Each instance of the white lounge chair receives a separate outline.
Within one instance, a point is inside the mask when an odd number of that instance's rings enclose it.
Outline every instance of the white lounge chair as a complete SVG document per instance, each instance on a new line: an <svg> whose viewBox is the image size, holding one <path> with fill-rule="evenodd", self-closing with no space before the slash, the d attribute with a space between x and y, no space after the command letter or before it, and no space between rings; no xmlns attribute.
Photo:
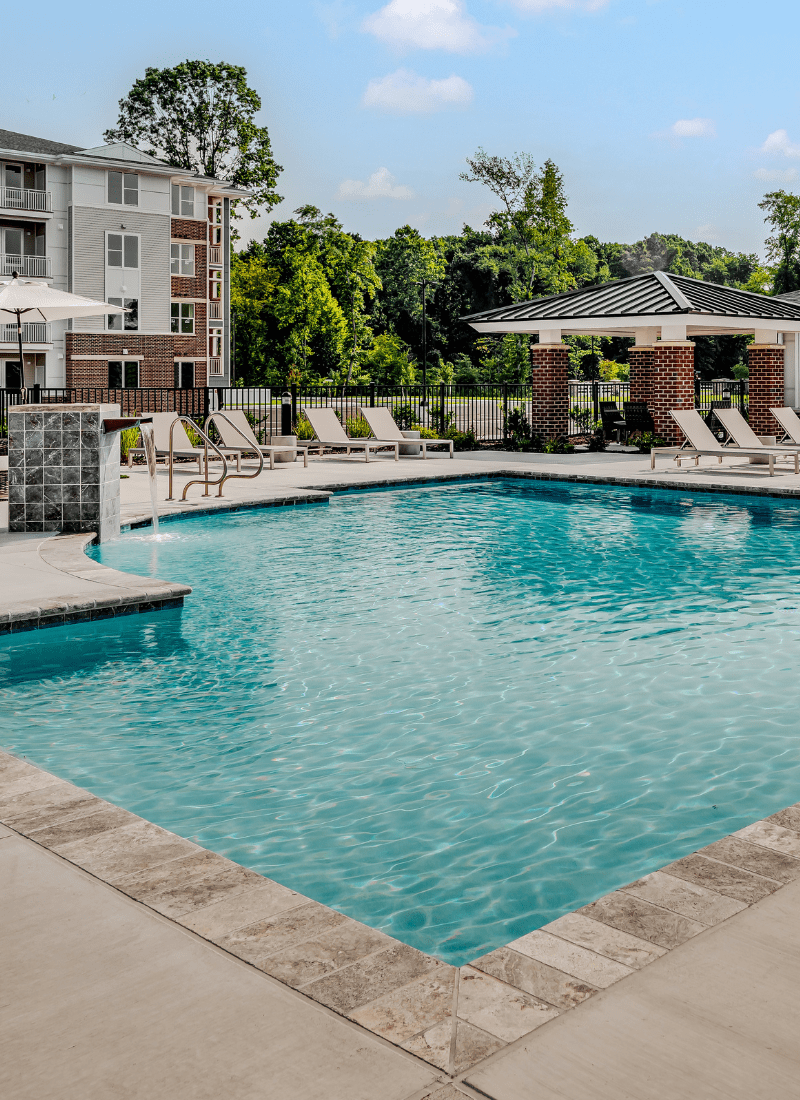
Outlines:
<svg viewBox="0 0 800 1100"><path fill-rule="evenodd" d="M166 458L169 453L171 425L176 421L172 436L173 458L188 458L198 461L199 474L203 475L204 448L194 447L186 432L183 422L178 420L178 414L174 412L152 413L153 431L156 457ZM236 459L237 470L241 470L241 447L233 448L223 446L219 449L228 456ZM145 455L145 450L141 447L128 449L128 467L132 467L132 459L135 454ZM209 460L220 460L214 450L209 448Z"/></svg>
<svg viewBox="0 0 800 1100"><path fill-rule="evenodd" d="M311 442L310 446L318 446L321 455L325 446L334 449L346 448L348 456L353 449L363 449L365 453L365 461L369 461L370 451L385 447L393 448L395 461L399 461L399 442L392 440L368 439L352 439L347 436L333 408L318 408L303 407L303 411L317 437Z"/></svg>
<svg viewBox="0 0 800 1100"><path fill-rule="evenodd" d="M724 428L728 438L733 440L737 447L745 447L755 449L768 450L776 447L779 452L783 448L787 449L781 453L793 453L796 448L792 443L787 444L783 443L774 445L765 443L756 434L738 410L733 408L716 408L713 412Z"/></svg>
<svg viewBox="0 0 800 1100"><path fill-rule="evenodd" d="M670 414L689 442L679 447L651 447L651 469L655 469L655 455L660 454L672 456L680 468L682 457L693 458L697 467L701 456L717 457L720 464L725 457L732 456L736 457L767 456L770 476L774 476L774 458L787 453L785 449L766 447L761 443L755 448L725 447L720 444L697 411L692 409L670 410ZM800 473L800 464L798 460L798 451L793 451L795 473Z"/></svg>
<svg viewBox="0 0 800 1100"><path fill-rule="evenodd" d="M214 424L225 447L238 449L244 453L252 452L256 454L260 453L269 457L270 469L274 469L274 455L279 452L294 451L292 461L296 460L298 450L302 452L305 468L308 464L308 451L307 446L296 445L292 446L275 444L266 445L259 442L243 410L239 409L222 409L208 417L210 422Z"/></svg>
<svg viewBox="0 0 800 1100"><path fill-rule="evenodd" d="M783 440L789 439L793 443L800 445L800 419L792 407L783 407L781 408L770 408L770 412L780 425L784 432Z"/></svg>
<svg viewBox="0 0 800 1100"><path fill-rule="evenodd" d="M376 438L394 440L404 443L409 442L397 425L388 407L379 406L377 407L361 407L360 411ZM422 457L427 459L427 446L449 446L450 458L454 457L452 440L425 439L413 440L415 446L419 443L422 447Z"/></svg>

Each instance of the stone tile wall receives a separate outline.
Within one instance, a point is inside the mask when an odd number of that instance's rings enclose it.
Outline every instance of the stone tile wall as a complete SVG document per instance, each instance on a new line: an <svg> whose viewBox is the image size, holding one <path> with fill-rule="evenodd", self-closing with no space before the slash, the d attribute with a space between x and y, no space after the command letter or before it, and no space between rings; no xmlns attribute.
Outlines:
<svg viewBox="0 0 800 1100"><path fill-rule="evenodd" d="M95 531L102 540L118 535L120 527L120 465L118 432L104 433L103 417L119 417L119 405L27 405L9 409L9 530L75 533Z"/></svg>

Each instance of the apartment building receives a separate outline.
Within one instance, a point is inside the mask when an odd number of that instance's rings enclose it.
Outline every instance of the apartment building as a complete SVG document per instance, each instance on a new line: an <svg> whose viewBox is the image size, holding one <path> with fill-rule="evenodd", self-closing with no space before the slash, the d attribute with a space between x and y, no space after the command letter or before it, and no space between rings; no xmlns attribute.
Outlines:
<svg viewBox="0 0 800 1100"><path fill-rule="evenodd" d="M88 150L0 129L0 277L9 278L14 271L80 295L126 306L127 314L47 323L32 320L23 327L23 365L19 361L16 325L0 324L0 389L26 386L194 387L230 385L230 312L229 273L231 200L248 194L221 181L178 170L122 142Z"/></svg>

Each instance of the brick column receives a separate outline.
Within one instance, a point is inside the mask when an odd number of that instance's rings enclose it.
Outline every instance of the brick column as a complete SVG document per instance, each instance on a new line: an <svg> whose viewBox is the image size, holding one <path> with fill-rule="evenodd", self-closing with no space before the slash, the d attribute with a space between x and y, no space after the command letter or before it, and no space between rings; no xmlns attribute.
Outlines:
<svg viewBox="0 0 800 1100"><path fill-rule="evenodd" d="M784 346L776 344L752 344L747 348L749 368L749 423L756 435L780 435L777 422L769 411L769 407L781 407L785 405L784 390Z"/></svg>
<svg viewBox="0 0 800 1100"><path fill-rule="evenodd" d="M553 344L530 344L530 353L533 391L531 410L532 429L547 440L568 433L569 390L568 379L569 347L563 343Z"/></svg>
<svg viewBox="0 0 800 1100"><path fill-rule="evenodd" d="M630 380L630 400L634 402L645 402L649 408L651 404L652 392L653 347L649 345L639 346L629 348Z"/></svg>
<svg viewBox="0 0 800 1100"><path fill-rule="evenodd" d="M653 345L652 386L649 407L653 416L655 432L670 444L680 445L685 437L669 413L670 409L695 409L694 370L695 345L691 340L690 341L660 342Z"/></svg>

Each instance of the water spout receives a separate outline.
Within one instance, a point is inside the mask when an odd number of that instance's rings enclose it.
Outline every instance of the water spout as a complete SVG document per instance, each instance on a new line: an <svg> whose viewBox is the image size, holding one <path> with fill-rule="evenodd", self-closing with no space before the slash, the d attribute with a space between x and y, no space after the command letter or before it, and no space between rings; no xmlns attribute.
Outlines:
<svg viewBox="0 0 800 1100"><path fill-rule="evenodd" d="M158 511L156 469L156 452L154 436L154 429L152 423L141 423L140 428L142 443L146 456L149 474L149 480L152 514L153 535L158 535Z"/></svg>

